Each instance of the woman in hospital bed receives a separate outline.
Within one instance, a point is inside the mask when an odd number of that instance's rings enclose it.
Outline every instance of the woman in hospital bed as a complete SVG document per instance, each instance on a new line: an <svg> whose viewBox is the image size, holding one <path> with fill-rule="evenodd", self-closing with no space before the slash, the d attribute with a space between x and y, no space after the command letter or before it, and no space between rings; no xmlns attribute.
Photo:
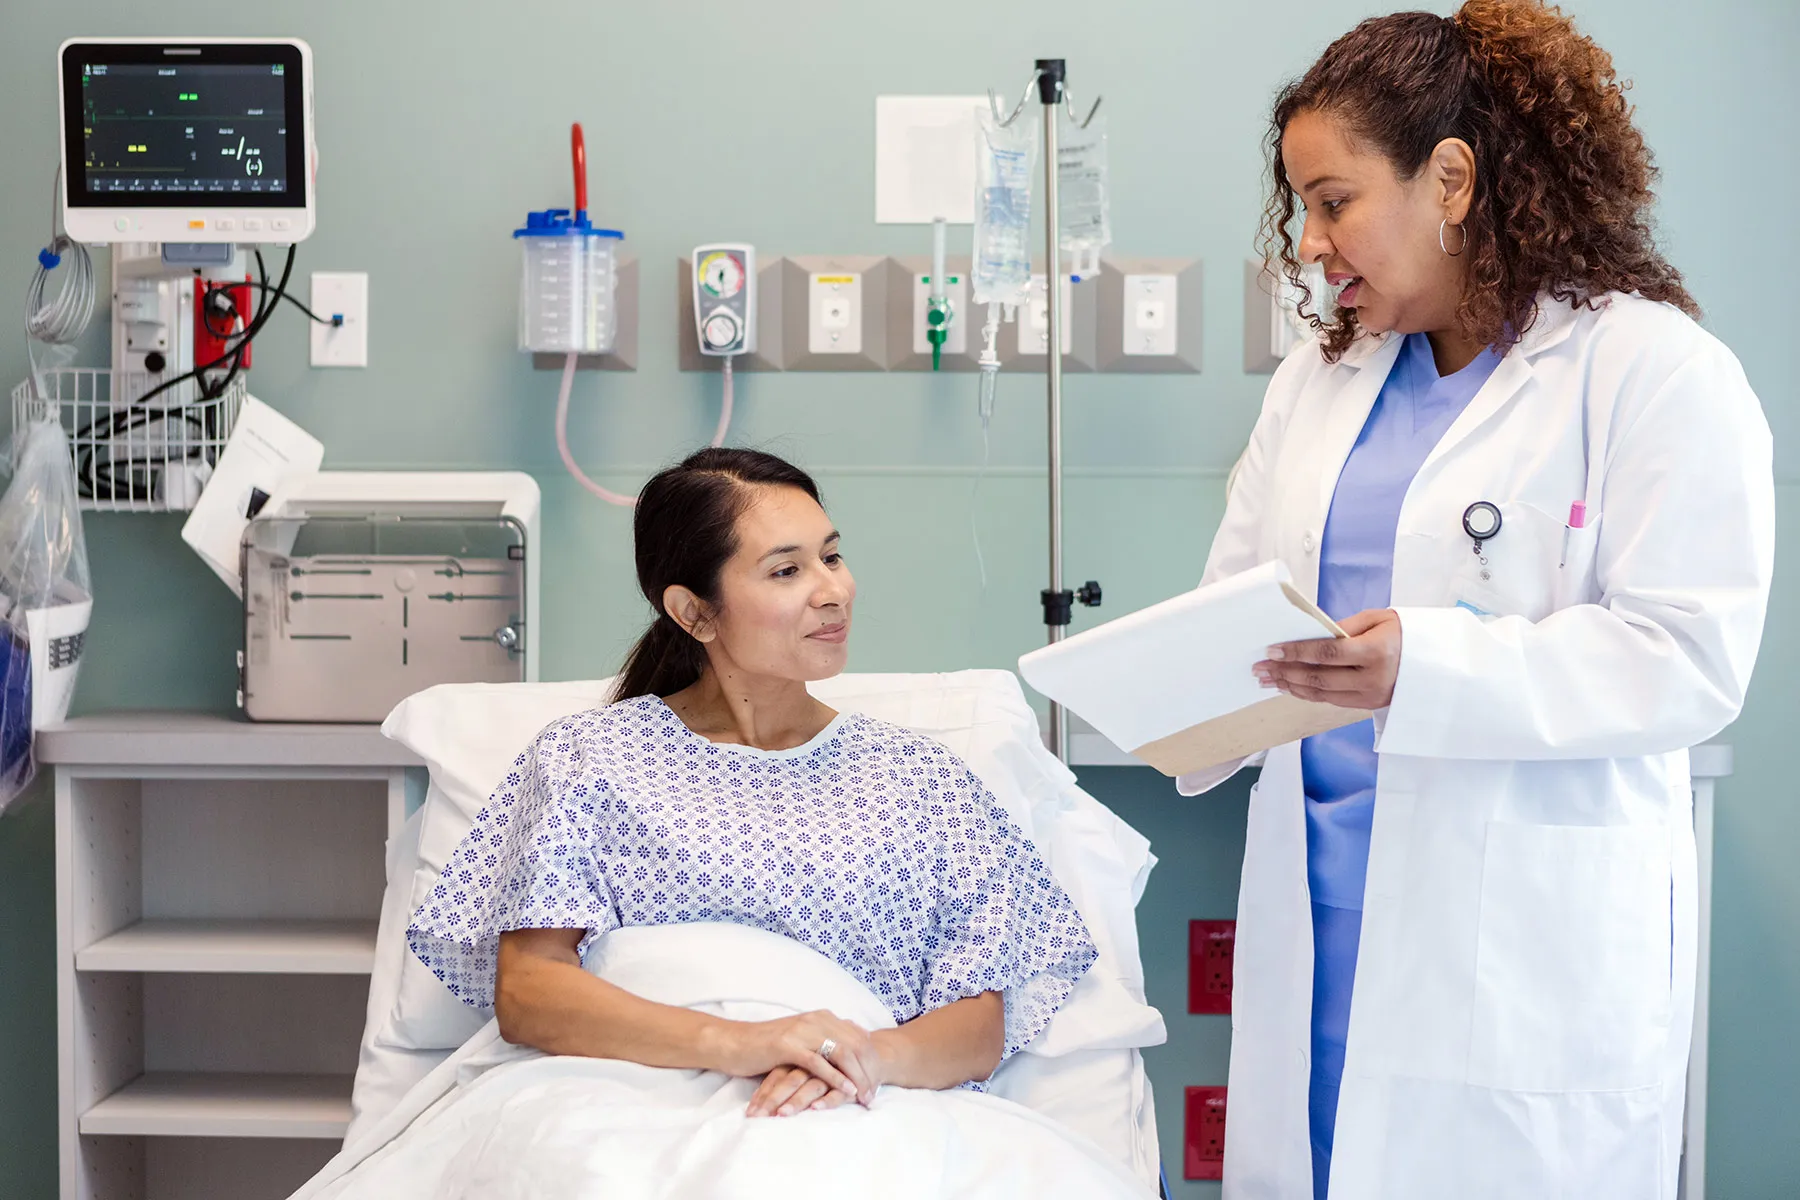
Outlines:
<svg viewBox="0 0 1800 1200"><path fill-rule="evenodd" d="M780 458L746 450L707 449L657 476L644 488L634 517L638 582L659 617L630 654L611 705L552 723L535 738L482 812L407 929L410 948L466 1004L494 1009L503 1039L553 1055L681 1070L744 1082L705 1094L737 1158L714 1148L697 1194L982 1195L998 1183L1049 1188L1042 1194L1142 1195L1141 1184L1024 1110L974 1093L1001 1062L1040 1034L1097 955L1086 925L1033 846L964 763L929 738L861 715L837 713L809 695L805 684L844 670L856 586L812 479ZM813 948L868 988L895 1025L873 1030L824 1010L749 1022L646 1000L583 969L590 945L614 928L721 921L758 928ZM521 1140L504 1136L506 1113L483 1123L485 1144L522 1140L520 1164L476 1163L462 1147L458 1178L510 1179L520 1195L542 1196L546 1175L564 1196L665 1194L619 1186L650 1175L612 1161L632 1138L597 1154L591 1117L556 1171L514 1169L561 1140L552 1128L578 1101L564 1088ZM914 1115L882 1133L881 1113L911 1106ZM684 1170L639 1131L637 1149ZM920 1126L916 1107L928 1093L941 1110ZM900 1140L871 1161L868 1138ZM845 1179L846 1161L880 1176ZM758 1160L781 1161L776 1174L758 1176ZM496 1183L470 1195L516 1194ZM868 1111L821 1114L854 1101Z"/></svg>

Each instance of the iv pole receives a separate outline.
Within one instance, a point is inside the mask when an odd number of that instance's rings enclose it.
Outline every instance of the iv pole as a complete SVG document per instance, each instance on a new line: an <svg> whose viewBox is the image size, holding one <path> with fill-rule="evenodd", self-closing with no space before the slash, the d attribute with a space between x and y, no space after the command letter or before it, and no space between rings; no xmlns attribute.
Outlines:
<svg viewBox="0 0 1800 1200"><path fill-rule="evenodd" d="M1058 108L1067 107L1072 122L1085 130L1101 104L1098 97L1085 119L1077 120L1066 82L1066 67L1064 59L1037 59L1033 78L1042 107L1045 175L1045 291L1048 322L1046 356L1048 436L1049 586L1040 593L1049 644L1063 640L1076 599L1089 608L1101 604L1101 584L1090 579L1077 592L1063 588L1062 535L1062 275L1060 263L1060 210L1058 186ZM1049 707L1048 749L1066 764L1069 755L1067 710L1054 700ZM1030 95L1030 83L1012 115L1002 120L992 91L988 96L996 121L1007 126L1019 117Z"/></svg>

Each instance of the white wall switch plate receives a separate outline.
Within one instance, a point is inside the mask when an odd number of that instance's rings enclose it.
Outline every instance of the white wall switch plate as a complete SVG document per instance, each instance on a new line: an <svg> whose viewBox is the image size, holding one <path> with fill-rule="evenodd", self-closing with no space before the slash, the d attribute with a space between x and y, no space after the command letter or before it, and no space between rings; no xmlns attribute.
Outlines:
<svg viewBox="0 0 1800 1200"><path fill-rule="evenodd" d="M808 320L808 352L815 354L862 354L862 276L858 272L813 273L809 278Z"/></svg>
<svg viewBox="0 0 1800 1200"><path fill-rule="evenodd" d="M1017 321L1018 339L1018 353L1022 355L1042 355L1047 353L1049 340L1048 304L1045 277L1035 273L1031 278L1028 298ZM1067 356L1071 351L1073 339L1073 282L1066 274L1060 277L1061 287L1060 309L1061 341L1063 355Z"/></svg>
<svg viewBox="0 0 1800 1200"><path fill-rule="evenodd" d="M1124 277L1123 330L1123 353L1128 356L1145 355L1157 356L1178 354L1178 279L1172 274L1128 274Z"/></svg>
<svg viewBox="0 0 1800 1200"><path fill-rule="evenodd" d="M368 363L367 321L368 317L368 275L364 272L314 272L312 276L310 306L316 315L328 323L338 316L344 318L341 326L311 322L310 362L313 367L366 367Z"/></svg>
<svg viewBox="0 0 1800 1200"><path fill-rule="evenodd" d="M967 279L959 272L947 272L945 294L951 305L952 317L943 349L944 355L959 355L967 353L969 308ZM930 327L927 318L931 287L929 274L913 274L911 340L913 353L927 355L932 352L927 333Z"/></svg>

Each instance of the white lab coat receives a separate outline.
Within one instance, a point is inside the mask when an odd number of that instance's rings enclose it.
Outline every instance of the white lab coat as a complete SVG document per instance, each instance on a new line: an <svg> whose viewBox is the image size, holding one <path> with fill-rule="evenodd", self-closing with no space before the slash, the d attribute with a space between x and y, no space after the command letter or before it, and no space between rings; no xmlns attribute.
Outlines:
<svg viewBox="0 0 1800 1200"><path fill-rule="evenodd" d="M1597 312L1543 299L1541 317L1455 421L1412 481L1399 516L1391 598L1402 625L1402 654L1392 706L1377 716L1378 783L1357 974L1336 1129L1330 1200L1648 1200L1675 1197L1695 973L1696 871L1686 747L1715 735L1739 713L1762 632L1773 559L1772 445L1764 415L1733 354L1673 307L1616 294ZM1312 950L1299 744L1269 750L1251 799L1238 915L1224 1193L1228 1200L1311 1200L1308 1106ZM1334 366L1305 345L1274 374L1205 571L1208 582L1280 558L1306 593L1316 596L1320 542L1335 483L1403 339L1363 338ZM1500 505L1504 528L1484 547L1490 578L1484 581L1461 515L1477 499ZM1566 536L1565 518L1574 500L1586 499L1589 525ZM1188 795L1217 783L1235 767L1181 779Z"/></svg>

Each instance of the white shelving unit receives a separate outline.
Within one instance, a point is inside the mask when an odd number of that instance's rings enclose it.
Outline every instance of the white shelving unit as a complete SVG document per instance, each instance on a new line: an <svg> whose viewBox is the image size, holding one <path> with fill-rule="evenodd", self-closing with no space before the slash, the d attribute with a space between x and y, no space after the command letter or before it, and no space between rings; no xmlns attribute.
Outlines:
<svg viewBox="0 0 1800 1200"><path fill-rule="evenodd" d="M56 774L60 1169L62 1200L274 1200L289 1194L336 1151L349 1121L351 1088L374 954L387 837L405 819L408 770L423 764L371 726L261 725L201 714L120 714L81 718L39 735L38 754Z"/></svg>

